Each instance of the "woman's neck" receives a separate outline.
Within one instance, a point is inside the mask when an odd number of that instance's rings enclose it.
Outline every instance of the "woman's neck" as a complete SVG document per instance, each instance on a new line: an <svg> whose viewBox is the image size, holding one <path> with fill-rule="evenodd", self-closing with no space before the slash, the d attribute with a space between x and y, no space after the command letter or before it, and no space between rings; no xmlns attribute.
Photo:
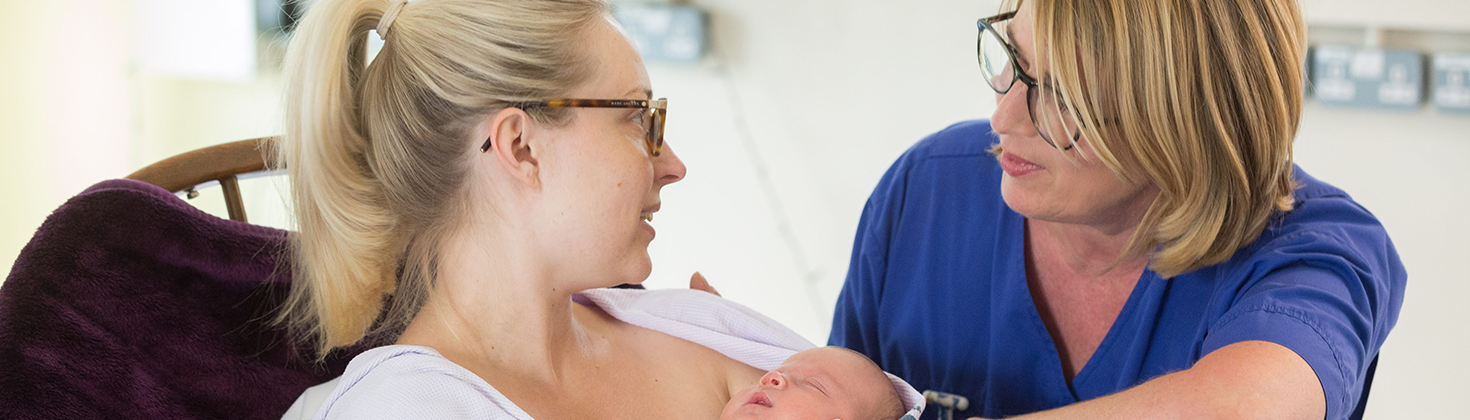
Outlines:
<svg viewBox="0 0 1470 420"><path fill-rule="evenodd" d="M1051 222L1027 218L1027 240L1034 256L1039 259L1050 260L1045 263L1053 267L1064 267L1071 273L1088 277L1099 276L1116 269L1130 269L1147 265L1148 256L1122 256L1136 229L1109 230L1099 229L1093 226Z"/></svg>
<svg viewBox="0 0 1470 420"><path fill-rule="evenodd" d="M1115 208L1099 212L1104 215L1085 223L1066 223L1027 218L1026 227L1028 246L1035 257L1054 267L1064 267L1073 274L1084 277L1097 277L1120 269L1124 272L1140 272L1147 266L1149 254L1124 255L1133 238L1137 228L1157 195L1157 189L1147 188L1131 200L1127 200Z"/></svg>
<svg viewBox="0 0 1470 420"><path fill-rule="evenodd" d="M454 240L444 246L435 286L423 308L406 329L398 343L430 346L452 361L476 372L486 367L522 380L552 385L564 382L564 373L581 371L576 366L608 351L609 344L605 336L595 331L598 312L594 309L580 307L571 298L578 290L558 284L538 258L526 254L528 246L510 247L502 244L527 244L503 234L487 235L460 235L464 238L497 238L493 241L470 239Z"/></svg>

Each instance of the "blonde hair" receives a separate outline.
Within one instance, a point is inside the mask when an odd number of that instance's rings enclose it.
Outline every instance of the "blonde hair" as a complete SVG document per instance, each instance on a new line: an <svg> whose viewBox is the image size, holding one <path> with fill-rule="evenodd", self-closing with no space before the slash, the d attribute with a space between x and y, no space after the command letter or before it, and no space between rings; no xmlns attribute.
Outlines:
<svg viewBox="0 0 1470 420"><path fill-rule="evenodd" d="M298 233L293 235L290 253L293 277L291 292L277 319L314 344L319 358L332 349L360 342L377 320L380 331L398 331L418 312L433 282L439 245L464 215L470 160L482 140L469 138L479 120L514 103L562 96L587 78L581 31L606 15L608 7L600 0L416 0L402 7L375 59L367 63L367 37L395 0L323 0L314 4L296 29L287 51L285 132L276 151L289 176ZM533 109L531 116L545 123L564 124L568 115Z"/></svg>
<svg viewBox="0 0 1470 420"><path fill-rule="evenodd" d="M1123 255L1150 255L1150 268L1166 278L1227 260L1240 248L1252 244L1275 214L1292 209L1294 191L1292 145L1301 115L1306 29L1296 0L1035 0L1035 45L1042 74L1049 73L1084 134L1103 163L1126 182L1150 182L1161 191L1140 222Z"/></svg>

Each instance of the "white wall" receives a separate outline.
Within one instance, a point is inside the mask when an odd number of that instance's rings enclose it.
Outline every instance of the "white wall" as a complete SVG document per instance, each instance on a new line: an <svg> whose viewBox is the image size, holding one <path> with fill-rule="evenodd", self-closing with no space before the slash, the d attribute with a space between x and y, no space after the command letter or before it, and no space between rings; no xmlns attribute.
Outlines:
<svg viewBox="0 0 1470 420"><path fill-rule="evenodd" d="M0 267L7 269L48 213L73 194L100 179L120 176L126 169L133 137L130 129L134 122L130 61L133 44L126 35L132 30L126 0L58 0L18 4L5 2L0 19L0 87L0 200Z"/></svg>

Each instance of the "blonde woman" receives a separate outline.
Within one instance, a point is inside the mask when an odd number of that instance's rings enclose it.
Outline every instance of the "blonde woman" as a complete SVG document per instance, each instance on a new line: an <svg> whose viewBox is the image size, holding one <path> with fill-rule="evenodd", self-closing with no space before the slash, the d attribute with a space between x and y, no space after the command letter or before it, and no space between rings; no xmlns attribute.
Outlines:
<svg viewBox="0 0 1470 420"><path fill-rule="evenodd" d="M643 281L652 268L646 248L656 233L648 222L660 206L660 189L683 178L686 168L662 140L664 100L654 100L642 61L600 0L322 0L315 3L297 29L288 54L287 126L279 154L289 173L299 233L293 241L294 289L282 319L312 340L322 354L382 331L397 342L356 356L316 418L431 418L656 419L717 418L733 390L755 383L764 372L696 344L618 321L591 304L573 302L575 292ZM365 46L372 29L385 40L381 50L369 63Z"/></svg>
<svg viewBox="0 0 1470 420"><path fill-rule="evenodd" d="M959 123L923 140L900 158L875 189L861 220L847 280L837 306L830 343L861 351L918 388L958 394L969 402L957 415L1027 419L1340 419L1360 417L1378 350L1398 317L1407 274L1382 226L1348 195L1294 167L1291 150L1303 103L1304 24L1295 0L1031 0L1007 2L1001 15L980 19L979 58L984 79L996 93L998 108L990 120Z"/></svg>

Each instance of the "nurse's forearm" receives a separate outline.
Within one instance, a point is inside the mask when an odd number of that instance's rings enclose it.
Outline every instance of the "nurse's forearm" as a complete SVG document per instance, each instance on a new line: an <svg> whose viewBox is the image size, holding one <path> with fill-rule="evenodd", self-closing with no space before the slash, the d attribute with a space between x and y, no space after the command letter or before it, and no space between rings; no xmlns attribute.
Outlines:
<svg viewBox="0 0 1470 420"><path fill-rule="evenodd" d="M1190 369L1159 377L1122 392L1056 409L1014 418L1029 420L1102 419L1282 419L1321 420L1325 415L1325 401L1319 381L1310 366L1297 354L1278 344L1263 342L1243 342L1224 347L1204 357Z"/></svg>

